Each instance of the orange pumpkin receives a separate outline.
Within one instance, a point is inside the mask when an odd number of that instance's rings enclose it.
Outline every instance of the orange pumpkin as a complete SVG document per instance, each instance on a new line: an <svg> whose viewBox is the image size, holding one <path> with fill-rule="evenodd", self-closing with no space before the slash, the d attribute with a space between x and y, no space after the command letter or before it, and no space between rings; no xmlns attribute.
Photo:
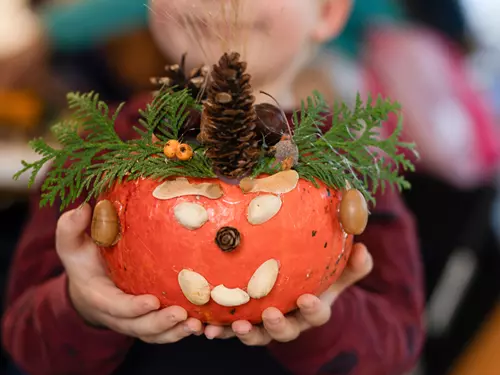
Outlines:
<svg viewBox="0 0 500 375"><path fill-rule="evenodd" d="M117 211L120 224L120 239L114 246L100 249L109 269L110 276L119 288L130 294L152 294L158 297L162 306L177 305L187 309L188 315L208 323L225 325L237 320L243 319L255 323L261 322L261 314L267 307L275 307L284 313L295 310L297 298L306 293L321 294L340 276L350 254L353 238L342 230L338 217L338 212L341 195L320 183L320 188L301 178L294 189L284 194L274 194L281 199L281 206L278 212L266 222L259 225L250 224L248 220L248 209L255 197L273 194L263 193L244 193L238 185L231 185L216 179L201 179L187 178L190 184L217 183L222 189L223 195L217 199L211 199L204 196L190 195L161 200L154 197L153 193L160 184L148 178L115 185L111 190L101 197L112 202ZM245 292L254 272L267 260L276 260L279 265L279 271L274 285L269 294L259 299L249 298L248 302L238 306L222 306L211 298L204 304L194 304L187 299L179 284L179 273L183 270L193 271L207 279L211 291L218 286ZM189 229L181 225L175 215L176 207L188 201L207 213L206 222L197 229ZM223 227L236 228L240 236L239 245L231 251L222 251L215 241L219 231Z"/></svg>

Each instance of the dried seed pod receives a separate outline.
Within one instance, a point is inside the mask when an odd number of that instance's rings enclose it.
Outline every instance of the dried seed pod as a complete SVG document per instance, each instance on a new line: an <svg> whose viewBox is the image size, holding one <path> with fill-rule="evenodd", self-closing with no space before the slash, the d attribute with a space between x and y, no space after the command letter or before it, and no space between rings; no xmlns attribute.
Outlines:
<svg viewBox="0 0 500 375"><path fill-rule="evenodd" d="M91 237L98 246L107 247L113 246L119 241L120 226L118 214L112 202L108 200L102 200L97 203L94 209L91 228Z"/></svg>
<svg viewBox="0 0 500 375"><path fill-rule="evenodd" d="M283 134L288 132L287 119L283 115L283 111L271 104L267 103L262 103L255 106L255 109L258 121L256 122L257 128L260 133L264 138L267 145L271 146L277 144L280 140Z"/></svg>
<svg viewBox="0 0 500 375"><path fill-rule="evenodd" d="M367 225L369 212L368 211L367 203L362 193L358 190L354 189L350 189L343 193L342 200L340 204L340 210L339 214L340 218L340 222L345 232L352 235L359 235L363 233Z"/></svg>
<svg viewBox="0 0 500 375"><path fill-rule="evenodd" d="M175 157L179 147L179 142L176 140L169 140L164 147L164 153L167 158L171 159Z"/></svg>
<svg viewBox="0 0 500 375"><path fill-rule="evenodd" d="M180 144L178 148L177 147L176 155L178 159L182 161L186 161L191 159L193 155L193 151L191 147L187 144Z"/></svg>
<svg viewBox="0 0 500 375"><path fill-rule="evenodd" d="M282 170L289 170L298 164L299 156L299 151L297 145L293 141L289 135L283 135L281 139L274 147L274 155L276 159L282 166Z"/></svg>

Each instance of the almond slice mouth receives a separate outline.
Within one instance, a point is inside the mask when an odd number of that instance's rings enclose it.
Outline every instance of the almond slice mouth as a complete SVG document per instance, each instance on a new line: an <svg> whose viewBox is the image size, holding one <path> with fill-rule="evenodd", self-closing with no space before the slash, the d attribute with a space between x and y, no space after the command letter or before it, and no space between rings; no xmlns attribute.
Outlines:
<svg viewBox="0 0 500 375"><path fill-rule="evenodd" d="M274 259L270 259L262 264L254 273L249 282L247 288L247 292L251 298L256 299L260 299L266 297L272 290L277 280L279 272L279 263Z"/></svg>
<svg viewBox="0 0 500 375"><path fill-rule="evenodd" d="M218 304L222 306L229 307L235 307L243 305L250 301L250 296L246 292L239 288L235 288L231 289L226 287L223 285L217 285L211 292L211 296L214 301Z"/></svg>
<svg viewBox="0 0 500 375"><path fill-rule="evenodd" d="M182 292L189 301L195 305L200 306L205 304L209 302L210 298L210 286L207 280L201 275L191 270L183 269L178 276L178 282Z"/></svg>
<svg viewBox="0 0 500 375"><path fill-rule="evenodd" d="M249 282L247 288L247 292L239 288L228 288L222 284L215 286L211 291L209 282L200 274L184 268L178 275L178 281L182 292L187 299L192 303L199 306L207 304L211 299L220 306L229 307L236 307L244 305L252 299L258 299L266 297L272 290L276 283L280 266L278 261L274 259L269 259L260 265L254 273Z"/></svg>

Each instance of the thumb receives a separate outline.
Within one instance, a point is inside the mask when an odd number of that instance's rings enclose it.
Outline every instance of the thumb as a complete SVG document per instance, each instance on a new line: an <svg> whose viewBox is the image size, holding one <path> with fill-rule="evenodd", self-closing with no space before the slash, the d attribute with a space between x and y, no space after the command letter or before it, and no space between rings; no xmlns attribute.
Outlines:
<svg viewBox="0 0 500 375"><path fill-rule="evenodd" d="M372 271L373 265L373 260L371 255L364 244L358 243L353 246L353 248L347 264L342 274L334 285L334 288L338 289L339 293L345 289L356 283L368 275Z"/></svg>
<svg viewBox="0 0 500 375"><path fill-rule="evenodd" d="M90 223L91 215L91 208L88 204L84 204L83 206L66 212L59 218L56 230L56 249L60 256L68 252L74 252L87 243L89 239L86 233L86 229Z"/></svg>
<svg viewBox="0 0 500 375"><path fill-rule="evenodd" d="M321 298L331 304L342 292L365 277L372 271L373 265L373 260L371 255L364 244L358 243L353 246L352 251L346 266L338 280L325 292Z"/></svg>

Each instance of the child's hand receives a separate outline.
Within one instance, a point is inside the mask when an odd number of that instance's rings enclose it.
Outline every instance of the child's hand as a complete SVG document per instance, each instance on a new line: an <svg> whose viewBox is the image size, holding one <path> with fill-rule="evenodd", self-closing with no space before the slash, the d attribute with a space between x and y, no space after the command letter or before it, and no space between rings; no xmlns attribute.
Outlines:
<svg viewBox="0 0 500 375"><path fill-rule="evenodd" d="M91 209L88 204L80 208L63 214L59 220L56 235L56 249L65 267L69 282L69 296L76 310L89 324L99 327L105 327L128 336L135 337L149 343L172 343L192 334L202 334L202 322L191 318L187 319L187 313L182 307L172 306L158 311L160 304L156 297L149 295L134 296L125 294L114 285L112 281L108 278L97 247L85 231L91 220Z"/></svg>
<svg viewBox="0 0 500 375"><path fill-rule="evenodd" d="M331 306L343 291L370 273L373 266L372 258L363 244L356 244L344 272L337 282L319 298L312 295L303 295L297 300L298 311L285 317L280 311L274 308L268 308L263 313L263 325L255 326L246 321L238 321L233 323L231 327L206 326L205 335L209 338L228 338L236 336L244 343L251 346L267 345L273 340L280 342L286 342L294 340L305 330L323 325L331 318Z"/></svg>

